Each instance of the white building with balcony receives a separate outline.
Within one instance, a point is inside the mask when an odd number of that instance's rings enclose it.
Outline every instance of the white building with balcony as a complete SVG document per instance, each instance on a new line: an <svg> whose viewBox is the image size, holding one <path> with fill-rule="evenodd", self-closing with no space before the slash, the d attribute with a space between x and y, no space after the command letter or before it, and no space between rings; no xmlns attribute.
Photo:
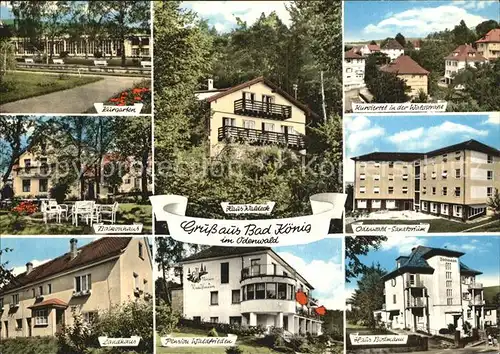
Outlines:
<svg viewBox="0 0 500 354"><path fill-rule="evenodd" d="M344 53L344 81L344 87L346 91L353 89L357 89L362 88L366 86L364 78L365 78L365 65L366 59L362 56L361 52L356 51L354 48Z"/></svg>
<svg viewBox="0 0 500 354"><path fill-rule="evenodd" d="M396 259L396 269L383 276L385 283L385 304L381 310L375 311L374 315L389 328L395 328L399 329L408 328L413 331L419 330L434 334L438 334L440 329L447 328L449 324L454 324L459 331L465 322L469 322L473 328L483 329L488 325L496 325L496 309L485 309L485 303L482 284L476 282L476 276L483 273L465 266L460 260L464 253L447 249L420 246L413 248L410 256L401 256Z"/></svg>
<svg viewBox="0 0 500 354"><path fill-rule="evenodd" d="M182 288L173 290L172 297L181 298L179 308L173 308L181 313L184 318L202 322L225 323L247 326L277 327L294 334L307 334L320 335L322 331L322 322L315 312L317 301L312 296L313 287L297 271L270 248L266 247L225 247L213 246L180 261ZM296 294L301 289L307 296L309 302L305 305L300 305L296 300Z"/></svg>

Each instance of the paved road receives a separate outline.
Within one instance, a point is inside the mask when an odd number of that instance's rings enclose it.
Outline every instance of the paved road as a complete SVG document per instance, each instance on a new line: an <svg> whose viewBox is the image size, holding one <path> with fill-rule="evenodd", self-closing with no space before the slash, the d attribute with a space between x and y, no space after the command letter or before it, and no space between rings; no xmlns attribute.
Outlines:
<svg viewBox="0 0 500 354"><path fill-rule="evenodd" d="M104 76L103 80L85 85L76 87L69 89L55 92L40 96L25 99L0 105L0 112L7 113L82 113L93 107L94 103L104 102L116 93L132 87L136 83L145 79L140 77L112 77Z"/></svg>
<svg viewBox="0 0 500 354"><path fill-rule="evenodd" d="M496 349L488 348L485 346L480 346L478 347L473 347L461 349L431 349L428 351L416 352L412 352L412 354L475 354L479 353L490 354L495 354L500 353L500 349Z"/></svg>

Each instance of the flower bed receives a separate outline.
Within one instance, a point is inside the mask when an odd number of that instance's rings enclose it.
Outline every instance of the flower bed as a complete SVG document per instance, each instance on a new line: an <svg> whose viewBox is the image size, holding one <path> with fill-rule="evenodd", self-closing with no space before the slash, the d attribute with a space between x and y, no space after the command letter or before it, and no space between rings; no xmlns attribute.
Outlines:
<svg viewBox="0 0 500 354"><path fill-rule="evenodd" d="M39 210L36 204L32 202L28 201L22 201L16 206L12 208L12 212L19 215L30 215L35 213Z"/></svg>
<svg viewBox="0 0 500 354"><path fill-rule="evenodd" d="M136 103L140 103L144 104L143 108L141 113L150 113L151 109L151 91L149 87L142 86L144 87L135 87L131 89L122 92L108 99L103 105L126 106L132 106Z"/></svg>

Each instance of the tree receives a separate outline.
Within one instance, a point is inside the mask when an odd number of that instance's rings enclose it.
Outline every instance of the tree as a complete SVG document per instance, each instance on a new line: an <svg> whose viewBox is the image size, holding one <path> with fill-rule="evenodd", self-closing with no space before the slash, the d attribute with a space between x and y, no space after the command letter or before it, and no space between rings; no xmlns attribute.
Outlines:
<svg viewBox="0 0 500 354"><path fill-rule="evenodd" d="M493 210L494 214L497 218L500 217L500 193L498 189L495 189L495 193L489 198L487 203L489 208Z"/></svg>
<svg viewBox="0 0 500 354"><path fill-rule="evenodd" d="M417 96L413 98L412 102L417 103L427 103L428 101L428 95L421 89L420 89Z"/></svg>
<svg viewBox="0 0 500 354"><path fill-rule="evenodd" d="M382 278L387 272L378 264L374 265L373 263L370 267L366 267L361 278L357 283L358 287L354 292L350 301L353 307L357 309L358 313L357 321L362 321L362 324L371 328L376 327L376 320L373 314L375 310L380 310L385 302L384 297L384 289L385 285Z"/></svg>
<svg viewBox="0 0 500 354"><path fill-rule="evenodd" d="M376 41L372 40L370 43L370 45L377 45Z"/></svg>
<svg viewBox="0 0 500 354"><path fill-rule="evenodd" d="M386 47L384 46L390 41L394 39L395 38L389 37L385 38L385 39L381 41L380 46L380 48Z"/></svg>
<svg viewBox="0 0 500 354"><path fill-rule="evenodd" d="M400 33L399 33L395 36L395 40L403 47L406 47L406 40L404 36Z"/></svg>
<svg viewBox="0 0 500 354"><path fill-rule="evenodd" d="M10 40L13 34L9 26L3 25L0 24L0 93L7 89L7 85L4 81L4 77L6 76L8 70L15 68L15 52L14 47Z"/></svg>
<svg viewBox="0 0 500 354"><path fill-rule="evenodd" d="M134 36L145 32L149 34L150 24L150 1L145 1L115 0L113 1L105 1L105 2L109 9L106 18L106 26L111 37L111 38L119 40L121 44L121 65L125 67L126 61L125 42L128 37Z"/></svg>
<svg viewBox="0 0 500 354"><path fill-rule="evenodd" d="M354 237L345 237L346 259L346 282L350 282L351 279L356 277L363 273L366 269L366 266L360 261L359 256L368 254L371 249L378 250L382 242L387 240L387 237L383 236L356 236Z"/></svg>
<svg viewBox="0 0 500 354"><path fill-rule="evenodd" d="M367 87L373 96L373 102L380 103L390 103L407 102L409 98L406 93L411 89L406 85L405 81L397 77L395 74L382 71L377 67L377 60L379 56L370 55L366 60L365 73L365 80Z"/></svg>
<svg viewBox="0 0 500 354"><path fill-rule="evenodd" d="M9 248L2 248L4 249L0 249L0 289L4 287L6 285L10 283L15 279L15 275L13 273L12 269L9 268L9 261L4 261L5 258L2 258L2 255L4 255L8 253L13 251L13 249Z"/></svg>
<svg viewBox="0 0 500 354"><path fill-rule="evenodd" d="M494 20L487 20L478 24L475 28L477 39L479 39L483 37L490 31L494 29L500 28L500 26L498 22Z"/></svg>
<svg viewBox="0 0 500 354"><path fill-rule="evenodd" d="M469 43L473 43L476 39L476 38L473 31L468 28L464 20L461 20L459 24L455 26L453 30L451 31L454 39L453 38L453 42L457 45L461 45Z"/></svg>

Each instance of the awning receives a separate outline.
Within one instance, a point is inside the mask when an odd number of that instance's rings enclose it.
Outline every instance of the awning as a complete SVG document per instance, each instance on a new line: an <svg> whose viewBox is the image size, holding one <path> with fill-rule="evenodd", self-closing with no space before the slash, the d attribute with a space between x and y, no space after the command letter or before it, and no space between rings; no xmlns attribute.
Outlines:
<svg viewBox="0 0 500 354"><path fill-rule="evenodd" d="M28 307L28 308L32 309L43 308L41 307L60 308L64 308L64 309L68 307L67 303L61 300L56 298L51 298L53 299L48 299L40 302Z"/></svg>

